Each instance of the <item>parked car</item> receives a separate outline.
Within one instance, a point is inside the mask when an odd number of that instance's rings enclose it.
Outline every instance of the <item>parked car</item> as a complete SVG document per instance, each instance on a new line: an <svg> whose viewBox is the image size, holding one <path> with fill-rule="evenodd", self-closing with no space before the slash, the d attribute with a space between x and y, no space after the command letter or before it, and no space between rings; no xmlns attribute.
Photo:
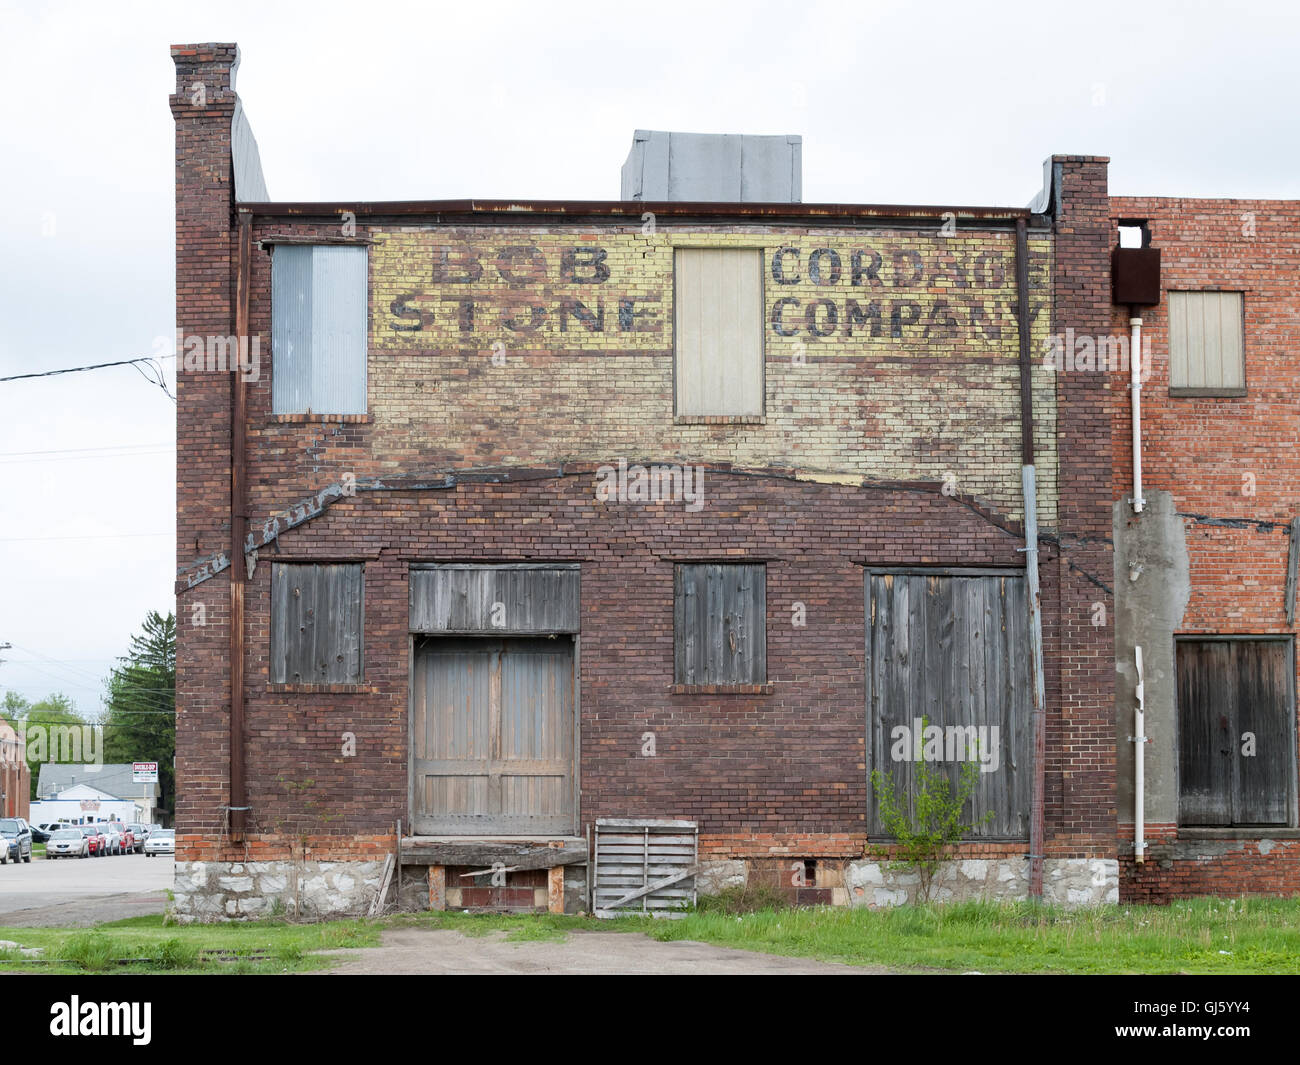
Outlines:
<svg viewBox="0 0 1300 1065"><path fill-rule="evenodd" d="M93 824L79 826L80 830L87 840L88 844L88 851L91 856L103 856L107 851L107 837L100 831L100 826Z"/></svg>
<svg viewBox="0 0 1300 1065"><path fill-rule="evenodd" d="M46 857L50 859L65 857L73 857L86 858L90 853L88 837L76 827L63 827L49 834L46 851Z"/></svg>
<svg viewBox="0 0 1300 1065"><path fill-rule="evenodd" d="M31 862L33 837L30 828L24 819L18 818L0 818L0 847L3 851L3 861L9 860Z"/></svg>
<svg viewBox="0 0 1300 1065"><path fill-rule="evenodd" d="M144 846L149 834L149 826L136 823L126 825L133 835L135 844L134 848L136 853L142 853Z"/></svg>
<svg viewBox="0 0 1300 1065"><path fill-rule="evenodd" d="M158 854L169 854L174 855L175 851L174 841L175 833L173 829L160 829L150 833L145 843L144 853L150 858Z"/></svg>
<svg viewBox="0 0 1300 1065"><path fill-rule="evenodd" d="M110 849L110 853L119 854L134 853L134 838L128 827L123 822L108 822L105 826L105 831L116 835L116 841Z"/></svg>
<svg viewBox="0 0 1300 1065"><path fill-rule="evenodd" d="M121 853L121 835L111 822L104 822L99 825L100 830L106 838L106 853L109 855L116 855Z"/></svg>
<svg viewBox="0 0 1300 1065"><path fill-rule="evenodd" d="M30 829L34 843L47 843L51 835L51 831L35 825L30 825Z"/></svg>

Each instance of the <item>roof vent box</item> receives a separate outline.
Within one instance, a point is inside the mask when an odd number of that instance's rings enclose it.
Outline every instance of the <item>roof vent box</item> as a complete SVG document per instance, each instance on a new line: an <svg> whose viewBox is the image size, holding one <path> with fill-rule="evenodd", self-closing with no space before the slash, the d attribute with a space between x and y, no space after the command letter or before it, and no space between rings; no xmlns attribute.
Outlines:
<svg viewBox="0 0 1300 1065"><path fill-rule="evenodd" d="M622 169L621 200L647 201L800 203L801 199L801 135L705 134L636 130L631 151Z"/></svg>

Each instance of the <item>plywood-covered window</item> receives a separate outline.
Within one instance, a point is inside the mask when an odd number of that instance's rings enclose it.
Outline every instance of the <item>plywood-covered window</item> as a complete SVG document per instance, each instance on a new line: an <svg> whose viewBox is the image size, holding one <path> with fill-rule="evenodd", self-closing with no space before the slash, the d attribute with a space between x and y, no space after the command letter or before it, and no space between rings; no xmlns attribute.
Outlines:
<svg viewBox="0 0 1300 1065"><path fill-rule="evenodd" d="M1168 294L1170 361L1170 388L1176 394L1241 395L1245 390L1243 298L1240 292L1207 292L1172 292Z"/></svg>
<svg viewBox="0 0 1300 1065"><path fill-rule="evenodd" d="M308 413L344 415L366 413L368 290L368 252L364 246L315 245L276 245L272 260L272 405L275 414Z"/></svg>
<svg viewBox="0 0 1300 1065"><path fill-rule="evenodd" d="M270 682L277 684L350 684L362 681L363 587L363 565L278 563L272 565L270 656Z"/></svg>
<svg viewBox="0 0 1300 1065"><path fill-rule="evenodd" d="M675 567L675 683L679 685L754 685L766 683L766 618L765 565L705 563L701 564L680 564Z"/></svg>
<svg viewBox="0 0 1300 1065"><path fill-rule="evenodd" d="M761 416L764 411L763 329L763 257L760 249L723 249L677 248L675 252L675 354L676 410L677 416Z"/></svg>
<svg viewBox="0 0 1300 1065"><path fill-rule="evenodd" d="M1294 816L1296 785L1292 647L1290 639L1180 639L1177 643L1177 714L1179 765L1179 823L1188 826L1215 826L1290 825Z"/></svg>

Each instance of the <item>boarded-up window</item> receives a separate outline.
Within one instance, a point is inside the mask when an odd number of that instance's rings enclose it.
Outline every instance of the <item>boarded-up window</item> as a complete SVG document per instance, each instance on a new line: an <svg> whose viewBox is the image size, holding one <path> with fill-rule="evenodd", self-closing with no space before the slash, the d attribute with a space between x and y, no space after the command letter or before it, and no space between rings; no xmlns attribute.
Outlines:
<svg viewBox="0 0 1300 1065"><path fill-rule="evenodd" d="M366 408L368 257L365 247L276 245L272 262L272 399L273 413L365 414Z"/></svg>
<svg viewBox="0 0 1300 1065"><path fill-rule="evenodd" d="M764 407L762 250L678 248L675 254L676 413L684 416L763 415Z"/></svg>
<svg viewBox="0 0 1300 1065"><path fill-rule="evenodd" d="M1169 292L1170 346L1170 389L1192 389L1213 392L1238 393L1245 389L1243 299L1240 292Z"/></svg>
<svg viewBox="0 0 1300 1065"><path fill-rule="evenodd" d="M1256 640L1190 639L1177 642L1177 674L1180 823L1187 826L1289 825L1293 810L1296 782L1294 725L1295 713L1291 696L1291 645L1289 640Z"/></svg>
<svg viewBox="0 0 1300 1065"><path fill-rule="evenodd" d="M576 564L521 564L487 565L445 564L411 569L409 627L411 632L432 633L548 634L577 632L581 629L580 567Z"/></svg>
<svg viewBox="0 0 1300 1065"><path fill-rule="evenodd" d="M675 683L683 685L745 685L766 683L766 619L765 566L761 564L707 564L680 564L675 567Z"/></svg>
<svg viewBox="0 0 1300 1065"><path fill-rule="evenodd" d="M299 564L279 563L272 565L270 682L300 684L356 684L362 680L363 568L361 564Z"/></svg>
<svg viewBox="0 0 1300 1065"><path fill-rule="evenodd" d="M1028 611L1024 576L1009 574L938 575L907 573L869 573L866 578L868 678L866 719L871 769L881 771L897 797L905 794L909 807L914 799L920 762L946 775L955 795L963 771L975 773L976 786L964 813L966 822L976 824L972 837L1027 839L1031 783L1032 693L1029 667ZM869 794L870 832L884 836L874 789Z"/></svg>

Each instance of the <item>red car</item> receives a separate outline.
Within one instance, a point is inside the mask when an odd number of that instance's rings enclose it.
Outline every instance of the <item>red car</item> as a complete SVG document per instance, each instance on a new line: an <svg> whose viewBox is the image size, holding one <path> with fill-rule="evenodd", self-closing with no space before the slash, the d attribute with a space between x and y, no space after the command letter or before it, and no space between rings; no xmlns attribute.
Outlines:
<svg viewBox="0 0 1300 1065"><path fill-rule="evenodd" d="M118 833L118 854L132 854L136 850L134 833L129 827L122 823L115 822L110 824L112 828Z"/></svg>
<svg viewBox="0 0 1300 1065"><path fill-rule="evenodd" d="M89 854L93 856L101 856L106 853L107 843L107 838L94 824L78 826L87 839Z"/></svg>

